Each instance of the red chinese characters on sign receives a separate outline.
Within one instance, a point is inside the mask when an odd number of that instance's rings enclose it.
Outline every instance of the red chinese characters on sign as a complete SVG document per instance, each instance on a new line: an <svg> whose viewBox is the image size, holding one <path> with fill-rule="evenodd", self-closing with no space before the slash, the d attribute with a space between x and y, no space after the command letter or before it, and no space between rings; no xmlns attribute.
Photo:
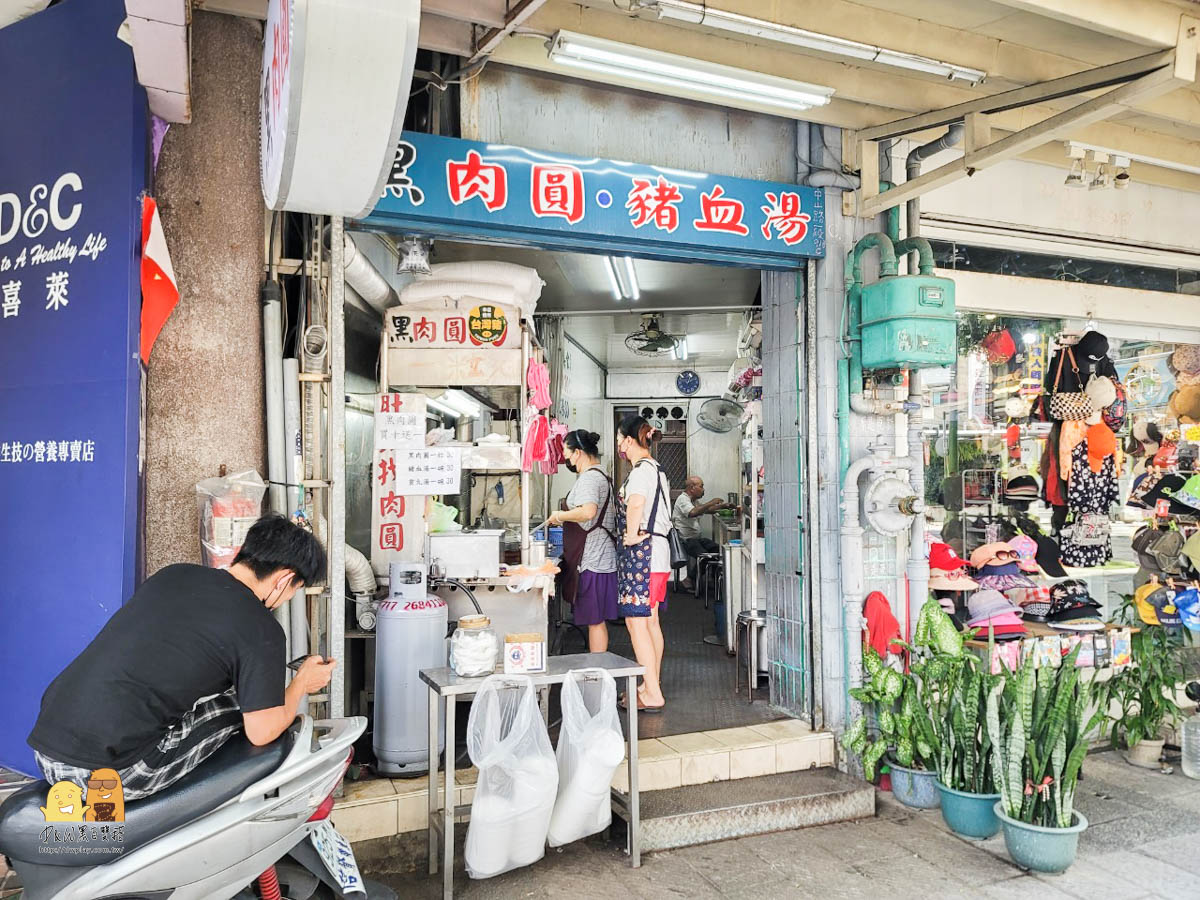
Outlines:
<svg viewBox="0 0 1200 900"><path fill-rule="evenodd" d="M388 495L380 497L380 514L381 518L386 518L391 517L402 518L405 513L405 498L401 495L396 494L394 491L389 491Z"/></svg>
<svg viewBox="0 0 1200 900"><path fill-rule="evenodd" d="M435 342L437 339L437 326L436 321L432 321L424 317L422 317L414 323L413 337L415 341Z"/></svg>
<svg viewBox="0 0 1200 900"><path fill-rule="evenodd" d="M718 183L710 193L701 193L701 204L702 218L693 221L693 225L697 230L723 232L744 236L749 233L749 228L743 222L744 204L740 201L725 196L723 188Z"/></svg>
<svg viewBox="0 0 1200 900"><path fill-rule="evenodd" d="M399 523L385 523L380 526L380 532L379 543L380 549L387 550L394 550L398 551L402 550L404 545L403 534L403 526Z"/></svg>
<svg viewBox="0 0 1200 900"><path fill-rule="evenodd" d="M582 172L574 166L555 164L533 164L531 171L531 209L536 217L558 216L564 218L571 224L576 224L584 218L584 189Z"/></svg>
<svg viewBox="0 0 1200 900"><path fill-rule="evenodd" d="M466 320L460 317L445 319L445 339L447 343L456 343L461 344L465 343L467 335Z"/></svg>
<svg viewBox="0 0 1200 900"><path fill-rule="evenodd" d="M678 228L679 220L678 204L682 202L682 195L677 185L658 175L656 182L646 178L632 178L633 186L628 195L625 207L629 211L631 222L634 228L640 228L651 222L657 229L672 233Z"/></svg>
<svg viewBox="0 0 1200 900"><path fill-rule="evenodd" d="M766 192L765 197L768 204L761 207L766 216L761 229L765 239L772 239L772 229L789 246L799 243L806 237L811 217L806 213L801 212L801 197L793 192L781 192L778 196L773 192Z"/></svg>
<svg viewBox="0 0 1200 900"><path fill-rule="evenodd" d="M380 451L382 458L379 464L379 482L381 486L386 485L389 480L394 480L396 475L396 464L394 456L386 451Z"/></svg>
<svg viewBox="0 0 1200 900"><path fill-rule="evenodd" d="M449 159L446 164L448 193L450 200L456 205L461 205L473 197L479 197L489 211L497 211L506 207L508 190L507 179L507 172L504 166L496 164L485 164L478 151L468 150L466 161L460 162Z"/></svg>

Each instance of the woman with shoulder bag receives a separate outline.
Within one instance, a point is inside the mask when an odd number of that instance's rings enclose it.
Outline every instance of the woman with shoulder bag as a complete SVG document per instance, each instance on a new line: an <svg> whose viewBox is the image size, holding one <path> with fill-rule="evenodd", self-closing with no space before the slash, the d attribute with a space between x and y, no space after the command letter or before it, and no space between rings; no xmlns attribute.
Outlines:
<svg viewBox="0 0 1200 900"><path fill-rule="evenodd" d="M578 479L565 499L566 511L552 513L547 519L547 525L563 525L563 570L571 569L578 577L570 579L574 586L573 596L567 596L573 604L574 624L588 628L588 648L590 652L605 652L608 647L607 621L618 619L617 592L616 502L612 482L600 466L599 434L579 429L568 433L564 439L564 456L568 470L578 473Z"/></svg>
<svg viewBox="0 0 1200 900"><path fill-rule="evenodd" d="M625 620L637 660L645 669L642 686L638 689L637 710L658 713L666 704L661 689L661 668L664 646L658 607L665 600L671 568L669 487L650 451L651 444L662 435L640 416L628 416L618 427L616 446L619 454L634 464L620 491L617 526L622 545L618 554L618 606Z"/></svg>

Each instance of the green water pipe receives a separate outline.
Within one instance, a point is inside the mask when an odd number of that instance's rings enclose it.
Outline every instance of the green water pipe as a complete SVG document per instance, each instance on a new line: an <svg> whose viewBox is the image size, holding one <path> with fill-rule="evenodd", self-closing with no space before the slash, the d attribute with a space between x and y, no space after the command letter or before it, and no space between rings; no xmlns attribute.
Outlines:
<svg viewBox="0 0 1200 900"><path fill-rule="evenodd" d="M908 253L915 250L918 254L918 270L920 275L934 275L934 260L932 248L928 240L918 236L904 238L895 242L894 249L898 257L903 257Z"/></svg>
<svg viewBox="0 0 1200 900"><path fill-rule="evenodd" d="M886 231L887 235L894 243L900 239L899 231L900 219L900 207L897 205L890 208L886 211ZM879 184L881 193L882 193L896 186L891 182L881 180Z"/></svg>
<svg viewBox="0 0 1200 900"><path fill-rule="evenodd" d="M861 260L863 254L872 249L879 249L881 277L897 276L898 264L894 242L886 233L874 232L862 237L847 256L844 271L846 294L849 355L838 360L838 399L839 491L850 463L849 434L850 393L852 384L862 388L861 346L859 331L861 316L860 300L862 283Z"/></svg>

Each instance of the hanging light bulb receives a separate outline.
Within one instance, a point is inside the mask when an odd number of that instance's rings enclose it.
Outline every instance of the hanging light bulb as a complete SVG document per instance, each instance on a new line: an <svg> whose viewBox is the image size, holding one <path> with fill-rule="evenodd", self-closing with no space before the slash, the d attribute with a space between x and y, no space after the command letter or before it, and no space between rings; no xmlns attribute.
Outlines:
<svg viewBox="0 0 1200 900"><path fill-rule="evenodd" d="M1084 175L1085 177L1085 171L1082 159L1073 159L1069 172L1064 183L1067 187L1077 188L1081 188L1085 186Z"/></svg>

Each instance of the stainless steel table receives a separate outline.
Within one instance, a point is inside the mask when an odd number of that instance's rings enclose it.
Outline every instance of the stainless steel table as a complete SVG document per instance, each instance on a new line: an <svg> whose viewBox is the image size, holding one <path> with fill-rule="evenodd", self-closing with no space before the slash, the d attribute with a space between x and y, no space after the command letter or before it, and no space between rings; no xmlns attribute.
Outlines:
<svg viewBox="0 0 1200 900"><path fill-rule="evenodd" d="M456 820L467 820L471 805L454 806L455 764L455 708L458 697L474 695L485 678L461 678L448 667L420 670L420 678L429 686L428 801L428 862L430 875L438 872L438 841L440 836L443 879L443 898L453 897L454 828ZM606 652L551 656L548 661L547 671L529 675L536 689L541 693L543 716L548 713L548 690L551 685L562 683L570 671L588 668L606 669L615 679L626 678L626 696L631 707L627 714L629 791L627 795L612 790L613 804L628 824L627 847L632 867L640 867L640 811L638 777L638 745L636 704L638 676L645 671L637 662ZM445 723L446 747L443 780L443 802L439 805L437 780L439 719L443 714Z"/></svg>

